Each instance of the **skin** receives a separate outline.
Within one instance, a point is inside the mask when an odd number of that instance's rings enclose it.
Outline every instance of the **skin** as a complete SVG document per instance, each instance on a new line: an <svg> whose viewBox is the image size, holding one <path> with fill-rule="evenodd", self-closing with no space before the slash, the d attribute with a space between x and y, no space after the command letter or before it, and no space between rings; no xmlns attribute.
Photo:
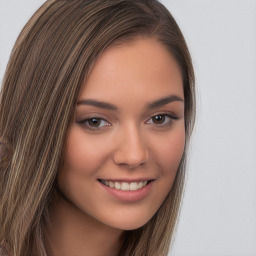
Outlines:
<svg viewBox="0 0 256 256"><path fill-rule="evenodd" d="M106 49L96 63L82 89L79 98L75 116L68 135L64 166L58 173L58 191L55 202L50 215L52 223L48 229L48 245L51 255L75 256L88 255L102 256L111 255L118 255L124 230L136 229L148 222L160 207L171 188L183 153L185 142L184 113L184 97L181 73L176 61L163 45L154 38L139 38L126 43ZM150 189L142 199L133 201L123 201L116 198L109 193L99 181L99 179L112 180L152 180ZM113 104L115 109L92 105L88 100ZM92 118L96 118L93 123Z"/></svg>

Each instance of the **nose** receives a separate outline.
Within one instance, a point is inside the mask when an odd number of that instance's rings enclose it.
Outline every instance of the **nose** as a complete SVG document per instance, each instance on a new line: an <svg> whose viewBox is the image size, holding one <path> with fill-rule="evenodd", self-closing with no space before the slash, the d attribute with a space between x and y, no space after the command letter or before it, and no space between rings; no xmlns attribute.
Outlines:
<svg viewBox="0 0 256 256"><path fill-rule="evenodd" d="M145 142L143 136L138 128L134 126L131 126L127 128L126 127L125 131L121 132L119 136L120 136L114 154L114 160L115 164L125 166L130 169L134 169L139 166L146 164L149 160L149 151L145 144Z"/></svg>

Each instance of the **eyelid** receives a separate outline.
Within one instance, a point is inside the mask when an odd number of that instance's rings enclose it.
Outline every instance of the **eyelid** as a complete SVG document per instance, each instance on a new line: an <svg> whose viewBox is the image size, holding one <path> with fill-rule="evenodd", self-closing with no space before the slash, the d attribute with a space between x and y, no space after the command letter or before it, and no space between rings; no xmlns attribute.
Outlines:
<svg viewBox="0 0 256 256"><path fill-rule="evenodd" d="M161 111L154 113L150 115L151 116L147 118L147 120L151 119L151 118L159 115L163 115L169 117L173 119L179 119L180 117L176 114L170 111Z"/></svg>
<svg viewBox="0 0 256 256"><path fill-rule="evenodd" d="M111 126L111 123L104 118L100 117L96 115L92 115L94 116L90 116L80 119L82 120L77 121L77 123L81 125L86 129L93 131L99 131L108 127ZM106 122L107 125L100 126L98 127L94 127L87 124L85 124L91 120L93 119L96 119Z"/></svg>
<svg viewBox="0 0 256 256"><path fill-rule="evenodd" d="M159 127L164 126L162 127L170 125L176 120L179 120L180 118L176 115L173 113L167 112L169 113L164 112L161 112L157 113L153 115L149 118L147 119L146 124L150 124L151 126L151 124ZM154 123L149 121L153 119L152 118L156 117L157 116L164 116L166 119L166 116L169 120L166 124L166 122L162 124L160 124Z"/></svg>

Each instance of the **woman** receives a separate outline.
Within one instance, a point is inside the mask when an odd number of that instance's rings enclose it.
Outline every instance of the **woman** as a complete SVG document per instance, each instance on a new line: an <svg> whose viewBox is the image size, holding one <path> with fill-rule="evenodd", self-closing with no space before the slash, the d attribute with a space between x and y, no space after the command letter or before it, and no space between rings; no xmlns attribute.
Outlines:
<svg viewBox="0 0 256 256"><path fill-rule="evenodd" d="M186 152L193 125L195 107L193 70L189 53L183 37L175 21L165 7L155 0L100 0L52 0L46 2L35 14L27 24L17 40L8 65L1 91L0 113L1 167L0 175L1 199L0 218L0 242L11 256L38 255L96 255L167 255L179 213L184 183Z"/></svg>

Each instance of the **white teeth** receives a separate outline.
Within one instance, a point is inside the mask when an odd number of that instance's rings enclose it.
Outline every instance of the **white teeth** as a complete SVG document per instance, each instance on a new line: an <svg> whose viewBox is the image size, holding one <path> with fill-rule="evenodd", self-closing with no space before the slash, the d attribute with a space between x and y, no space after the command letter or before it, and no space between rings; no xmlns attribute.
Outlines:
<svg viewBox="0 0 256 256"><path fill-rule="evenodd" d="M127 191L131 189L130 188L129 183L124 182L122 183L121 184L121 190Z"/></svg>
<svg viewBox="0 0 256 256"><path fill-rule="evenodd" d="M143 182L139 182L138 184L138 188L142 188L143 186Z"/></svg>
<svg viewBox="0 0 256 256"><path fill-rule="evenodd" d="M121 184L118 182L113 183L115 184L115 188L120 190L121 188Z"/></svg>
<svg viewBox="0 0 256 256"><path fill-rule="evenodd" d="M132 182L131 184L130 182L130 190L132 190L133 191L138 189L137 183L136 182Z"/></svg>
<svg viewBox="0 0 256 256"><path fill-rule="evenodd" d="M108 183L109 187L114 188L115 186L115 184L113 182L109 181L109 185Z"/></svg>
<svg viewBox="0 0 256 256"><path fill-rule="evenodd" d="M127 183L129 182L115 182L111 181L101 180L101 182L105 185L110 187L113 188L124 191L134 191L138 190L147 185L148 182L147 181L135 182Z"/></svg>

